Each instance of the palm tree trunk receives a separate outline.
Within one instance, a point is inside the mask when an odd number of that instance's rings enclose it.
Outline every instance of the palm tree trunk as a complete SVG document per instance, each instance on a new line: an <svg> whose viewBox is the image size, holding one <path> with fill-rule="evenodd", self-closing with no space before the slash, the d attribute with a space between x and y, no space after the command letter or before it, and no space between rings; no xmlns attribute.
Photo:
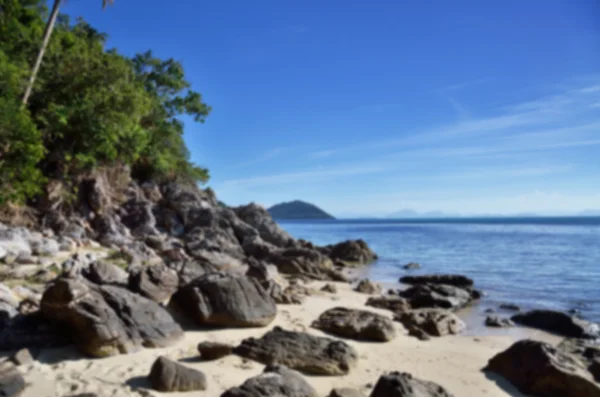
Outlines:
<svg viewBox="0 0 600 397"><path fill-rule="evenodd" d="M44 54L49 42L59 11L60 5L61 0L54 0L54 2L50 17L47 23L45 28L43 41L40 49L35 63L30 77L29 82L24 95L22 101L23 106L26 106L32 91L34 83L40 67Z"/></svg>

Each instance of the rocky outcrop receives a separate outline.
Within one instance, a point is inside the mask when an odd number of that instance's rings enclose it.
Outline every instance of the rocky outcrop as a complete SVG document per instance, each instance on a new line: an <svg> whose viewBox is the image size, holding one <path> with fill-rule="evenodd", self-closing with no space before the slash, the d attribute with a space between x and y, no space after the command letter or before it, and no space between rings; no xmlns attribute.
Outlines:
<svg viewBox="0 0 600 397"><path fill-rule="evenodd" d="M179 284L179 278L176 271L162 264L154 264L156 265L146 266L135 272L130 273L129 280L129 288L133 291L155 302L162 303L167 303L173 294L177 291Z"/></svg>
<svg viewBox="0 0 600 397"><path fill-rule="evenodd" d="M502 328L513 327L514 323L509 319L498 316L487 316L485 320L485 325L489 327Z"/></svg>
<svg viewBox="0 0 600 397"><path fill-rule="evenodd" d="M377 259L377 255L371 250L365 241L361 240L349 240L333 245L326 246L325 249L331 259L338 262L342 262L346 265L363 265L372 262Z"/></svg>
<svg viewBox="0 0 600 397"><path fill-rule="evenodd" d="M332 275L335 271L332 263L330 259L314 249L304 248L288 248L286 249L274 251L269 254L267 260L275 265L278 269L280 273L288 275L301 275L318 280L328 280L335 279Z"/></svg>
<svg viewBox="0 0 600 397"><path fill-rule="evenodd" d="M363 279L358 283L354 290L357 292L359 292L367 294L380 294L381 292L381 287L377 284L373 282L368 279Z"/></svg>
<svg viewBox="0 0 600 397"><path fill-rule="evenodd" d="M557 349L546 343L530 340L523 340L515 343L509 348L493 357L488 363L486 370L497 373L510 382L523 393L535 396L593 397L600 397L600 385L594 382L593 376L578 359Z"/></svg>
<svg viewBox="0 0 600 397"><path fill-rule="evenodd" d="M475 290L462 288L444 284L419 284L404 290L398 291L397 294L401 297L406 299L412 308L418 309L423 308L437 308L455 310L465 307L480 297L480 293Z"/></svg>
<svg viewBox="0 0 600 397"><path fill-rule="evenodd" d="M401 283L413 285L430 284L439 284L450 285L461 288L465 288L472 287L474 284L473 280L465 276L461 275L439 274L435 274L431 275L409 276L404 276L399 279L400 284Z"/></svg>
<svg viewBox="0 0 600 397"><path fill-rule="evenodd" d="M272 244L277 247L286 247L292 245L294 241L290 235L278 226L276 222L271 217L266 209L254 203L243 206L237 207L233 209L236 215L243 221L257 230L261 238L265 241Z"/></svg>
<svg viewBox="0 0 600 397"><path fill-rule="evenodd" d="M241 386L230 389L223 393L220 397L317 397L319 396L315 390L299 373L281 365L270 365L265 368L263 373L255 377L246 380Z"/></svg>
<svg viewBox="0 0 600 397"><path fill-rule="evenodd" d="M277 311L275 303L256 279L243 276L220 273L210 273L197 279L182 288L173 296L172 301L189 319L200 325L235 327L256 327L268 325L275 318Z"/></svg>
<svg viewBox="0 0 600 397"><path fill-rule="evenodd" d="M395 313L411 310L411 306L409 302L404 298L392 295L386 295L388 296L372 297L367 300L366 305L378 308L385 309L389 310Z"/></svg>
<svg viewBox="0 0 600 397"><path fill-rule="evenodd" d="M92 282L101 285L113 285L125 287L127 286L129 276L127 272L114 264L103 261L95 261L82 269L82 275Z"/></svg>
<svg viewBox="0 0 600 397"><path fill-rule="evenodd" d="M322 313L317 320L312 323L312 327L319 329L326 332L344 337L361 340L384 342L392 340L396 335L394 325L391 319L375 313L367 311L336 307L328 310Z"/></svg>
<svg viewBox="0 0 600 397"><path fill-rule="evenodd" d="M216 360L231 354L233 349L233 346L224 343L216 342L200 342L197 347L201 359L207 361L212 360Z"/></svg>
<svg viewBox="0 0 600 397"><path fill-rule="evenodd" d="M423 309L419 310L412 310L405 312L398 313L393 320L400 322L408 330L410 335L416 336L421 338L423 333L429 336L434 336L439 337L459 333L467 327L457 316L452 313L444 310L434 309Z"/></svg>
<svg viewBox="0 0 600 397"><path fill-rule="evenodd" d="M567 337L578 338L595 338L600 337L600 329L598 325L561 312L546 310L535 310L517 314L511 317L514 322L526 326L543 330Z"/></svg>
<svg viewBox="0 0 600 397"><path fill-rule="evenodd" d="M173 361L161 355L154 363L151 368L148 378L151 384L153 389L162 392L180 392L199 391L206 390L207 384L207 380L205 374L197 370L185 366L179 363Z"/></svg>
<svg viewBox="0 0 600 397"><path fill-rule="evenodd" d="M352 347L341 341L328 338L314 336L306 333L282 330L280 327L276 327L258 339L250 338L243 340L241 344L234 349L234 354L265 364L280 364L307 374L322 375L341 375L349 373L350 369L355 366L358 359L358 354Z"/></svg>
<svg viewBox="0 0 600 397"><path fill-rule="evenodd" d="M371 394L370 397L454 397L450 393L441 386L433 382L419 379L412 376L411 374L398 372L392 372L380 377Z"/></svg>
<svg viewBox="0 0 600 397"><path fill-rule="evenodd" d="M72 340L83 352L92 356L101 357L129 353L144 347L165 347L182 337L183 333L180 327L166 310L154 302L148 299L122 288L108 285L99 286L86 283L76 279L60 279L47 289L42 297L41 308L42 312L49 321L55 321L65 326L70 332Z"/></svg>

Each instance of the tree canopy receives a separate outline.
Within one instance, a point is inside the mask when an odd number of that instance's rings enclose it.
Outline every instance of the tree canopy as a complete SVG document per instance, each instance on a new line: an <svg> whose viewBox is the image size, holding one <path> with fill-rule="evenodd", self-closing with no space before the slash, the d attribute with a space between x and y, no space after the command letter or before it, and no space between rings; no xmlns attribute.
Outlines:
<svg viewBox="0 0 600 397"><path fill-rule="evenodd" d="M180 62L173 59L159 59L149 51L136 55L131 59L105 47L106 36L80 18L73 23L66 15L60 15L45 55L27 107L23 108L19 102L26 86L30 68L41 42L48 11L43 0L0 0L0 201L21 202L38 194L48 179L69 179L100 166L125 163L131 167L134 179L147 180L176 179L191 182L207 182L209 171L192 163L183 138L184 125L179 116L190 115L197 122L203 122L211 110L199 93L192 90Z"/></svg>

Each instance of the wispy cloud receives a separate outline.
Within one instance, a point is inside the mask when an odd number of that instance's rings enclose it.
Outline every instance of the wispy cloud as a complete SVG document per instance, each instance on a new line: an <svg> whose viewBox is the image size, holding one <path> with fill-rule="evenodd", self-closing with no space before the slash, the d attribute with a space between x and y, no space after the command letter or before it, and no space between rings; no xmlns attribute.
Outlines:
<svg viewBox="0 0 600 397"><path fill-rule="evenodd" d="M276 147L271 149L270 149L258 156L245 161L234 165L230 168L236 169L237 168L242 168L262 163L272 160L282 155L290 149L286 147Z"/></svg>
<svg viewBox="0 0 600 397"><path fill-rule="evenodd" d="M335 154L337 152L334 150L321 150L309 154L309 157L313 159L320 159L329 157Z"/></svg>

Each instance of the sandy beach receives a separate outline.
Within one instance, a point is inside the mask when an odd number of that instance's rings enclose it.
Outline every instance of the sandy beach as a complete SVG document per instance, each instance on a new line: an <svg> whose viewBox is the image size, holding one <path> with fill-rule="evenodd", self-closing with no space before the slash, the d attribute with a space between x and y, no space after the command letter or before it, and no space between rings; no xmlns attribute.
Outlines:
<svg viewBox="0 0 600 397"><path fill-rule="evenodd" d="M151 390L146 378L156 357L163 355L206 373L209 387L205 392L169 393L170 396L219 396L224 390L242 383L247 379L262 372L263 365L234 356L228 356L216 361L203 362L198 360L197 344L202 341L219 341L236 345L246 337L258 337L277 325L289 330L305 331L315 335L326 336L323 332L311 328L310 324L325 310L337 306L369 310L391 317L391 312L372 308L364 305L369 296L352 291L350 284L336 283L338 292L334 294L320 292L314 296L308 296L303 305L278 305L277 319L269 327L248 329L200 330L186 329L185 338L172 347L161 349L145 349L137 353L100 359L86 359L73 348L42 350L35 363L19 367L29 385L22 397L52 397L88 392L104 396L157 396L166 395ZM451 336L422 341L407 335L401 324L395 323L399 335L394 340L384 343L374 343L345 340L359 352L359 363L347 376L331 377L305 376L322 396L326 396L333 387L349 387L359 389L366 395L382 373L392 371L406 371L422 379L435 381L457 396L522 396L513 387L493 377L487 377L481 370L492 356L508 347L518 338L526 337L556 343L559 339L542 332L520 328L502 335L469 336L463 335ZM324 283L312 282L309 287L319 289Z"/></svg>

